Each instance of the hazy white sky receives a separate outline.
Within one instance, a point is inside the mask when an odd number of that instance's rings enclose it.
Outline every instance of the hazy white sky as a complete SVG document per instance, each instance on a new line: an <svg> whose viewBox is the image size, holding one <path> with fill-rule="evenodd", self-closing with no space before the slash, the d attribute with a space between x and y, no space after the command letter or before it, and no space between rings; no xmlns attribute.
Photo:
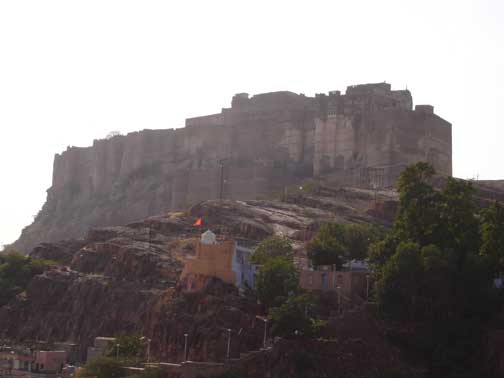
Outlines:
<svg viewBox="0 0 504 378"><path fill-rule="evenodd" d="M454 173L457 177L504 178L502 145L504 141L502 105L504 101L504 0L396 0L308 1L282 0L120 1L48 1L0 0L0 165L2 176L0 188L0 243L9 243L17 238L23 226L28 225L45 200L45 190L51 186L53 156L70 145L86 146L115 129L123 133L146 128L175 128L183 126L186 117L213 113L230 104L231 95L238 92L259 93L284 89L311 95L359 83L388 81L395 89L410 88L416 103L431 103L438 114L453 124Z"/></svg>

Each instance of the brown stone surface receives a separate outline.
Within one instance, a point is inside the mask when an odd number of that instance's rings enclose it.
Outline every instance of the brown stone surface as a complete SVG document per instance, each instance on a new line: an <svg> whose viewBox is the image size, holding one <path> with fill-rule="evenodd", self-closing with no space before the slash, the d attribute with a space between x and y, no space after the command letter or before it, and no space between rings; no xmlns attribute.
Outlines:
<svg viewBox="0 0 504 378"><path fill-rule="evenodd" d="M329 291L340 294L342 302L352 304L356 302L358 303L364 301L366 297L366 279L367 271L333 271L331 266L323 266L315 270L310 270L304 269L300 271L300 280L299 284L300 288L310 291Z"/></svg>
<svg viewBox="0 0 504 378"><path fill-rule="evenodd" d="M197 277L202 276L216 277L226 283L235 285L236 281L236 274L232 269L232 262L236 246L234 241L230 240L226 240L213 244L205 244L199 241L196 246L196 253L194 257L187 258L180 279L188 281L187 290L199 290L201 286Z"/></svg>
<svg viewBox="0 0 504 378"><path fill-rule="evenodd" d="M206 201L194 206L185 213L168 213L121 226L91 229L83 240L41 244L32 251L33 255L58 261L60 266L34 278L24 294L0 309L0 327L3 337L22 340L72 341L79 344L84 352L97 336L113 336L120 332L139 332L153 339L152 346L153 355L172 362L182 360L183 334L188 331L192 334L191 356L194 360L223 359L226 340L221 328L245 329L248 336L232 340L235 356L241 349L248 350L261 341L262 331L254 328L254 316L259 310L253 306L247 296L239 295L235 286L201 276L197 285L204 290L199 293L181 293L178 288L184 259L195 254L200 234L209 227L220 236L226 235L245 246L252 246L271 234L291 237L297 249L303 239L299 236L311 233L324 221L388 223L367 214L374 201L374 192L362 189L340 189L320 188L318 193L288 196L284 202L271 200L239 201ZM391 201L397 196L392 192L380 190L377 194L378 201ZM203 228L191 226L199 216L203 219Z"/></svg>
<svg viewBox="0 0 504 378"><path fill-rule="evenodd" d="M94 142L92 147L70 147L64 152L55 156L52 187L48 190L47 201L32 225L25 228L15 247L27 253L38 242L81 237L92 227L123 224L165 211L185 208L202 200L219 198L236 199L265 198L291 184L310 177L326 176L343 185L390 186L404 165L421 160L431 162L440 173L451 175L451 125L434 114L430 106L421 106L413 110L411 93L407 90L393 91L387 83L349 86L345 95L336 92L311 97L283 91L256 95L239 94L233 98L232 107L223 109L219 114L187 119L185 128L165 130L145 130Z"/></svg>
<svg viewBox="0 0 504 378"><path fill-rule="evenodd" d="M391 210L397 202L397 193L387 190L320 187L315 193L290 195L283 201L264 200L244 201L205 201L194 206L185 213L168 213L121 226L92 229L82 241L72 242L46 243L32 252L40 257L51 257L61 265L34 278L25 292L0 309L0 328L2 338L56 342L71 341L80 345L82 351L92 344L96 336L113 336L120 332L140 333L152 339L152 357L167 362L180 362L183 358L184 333L190 333L190 359L197 361L223 361L226 348L226 335L222 328L233 328L232 357L256 348L261 345L263 326L253 321L259 310L253 295L240 293L234 286L203 276L198 284L202 291L195 293L183 293L178 282L185 256L194 255L201 232L209 228L219 235L227 234L244 246L252 246L270 234L292 238L296 252L306 238L313 234L322 222L331 221L390 225L388 218L380 218L381 212L371 210L386 202ZM290 376L326 376L338 366L350 377L357 376L367 367L391 365L398 357L392 346L381 339L373 325L363 322L356 314L337 323L346 329L336 343L312 347L322 353L318 370L308 374L301 370L288 375L299 355L296 348L281 349L250 366L252 378L267 370L271 377ZM478 189L479 202L486 203L494 198L503 198L504 193ZM191 226L198 217L203 218L203 229ZM496 357L501 355L494 349Z"/></svg>

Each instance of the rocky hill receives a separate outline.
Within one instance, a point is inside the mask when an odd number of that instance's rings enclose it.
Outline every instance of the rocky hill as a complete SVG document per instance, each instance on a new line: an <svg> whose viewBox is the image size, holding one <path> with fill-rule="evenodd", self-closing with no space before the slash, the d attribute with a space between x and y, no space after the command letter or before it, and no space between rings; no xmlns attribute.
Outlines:
<svg viewBox="0 0 504 378"><path fill-rule="evenodd" d="M182 334L190 330L195 335L194 358L203 360L222 357L222 348L210 348L209 343L221 343L220 327L243 328L248 332L240 340L252 347L262 339L255 337L253 314L257 313L255 300L238 295L235 289L222 284L210 285L209 291L198 295L186 295L179 292L177 287L185 256L194 253L194 245L202 230L210 228L218 233L226 233L245 245L253 245L269 235L280 235L291 238L298 248L323 221L356 222L390 224L394 212L396 193L389 191L378 192L356 189L321 189L315 194L293 194L284 201L263 200L247 201L207 201L196 205L186 212L171 212L123 226L92 228L83 239L40 244L32 250L31 256L55 260L60 265L34 278L25 292L0 310L0 326L2 337L20 340L73 341L79 343L84 352L96 336L111 336L121 332L139 332L153 339L152 346L154 354L167 361L180 359ZM203 228L191 226L197 217L203 217Z"/></svg>
<svg viewBox="0 0 504 378"><path fill-rule="evenodd" d="M493 190L504 191L504 180L479 180L476 184L482 187L487 187L493 189Z"/></svg>
<svg viewBox="0 0 504 378"><path fill-rule="evenodd" d="M192 255L201 232L208 228L233 237L241 244L252 246L271 234L292 239L298 255L305 253L302 246L323 221L391 225L397 204L397 193L391 190L377 191L354 188L317 187L312 193L300 192L288 195L284 200L255 200L251 201L217 200L198 203L185 212L170 212L121 226L93 228L81 239L38 244L31 252L31 256L55 260L59 265L33 279L25 292L0 309L1 338L29 342L71 341L80 344L82 356L97 336L113 336L121 332L140 333L152 339L152 355L159 360L173 362L182 361L184 332L190 334L190 359L197 361L217 361L224 359L226 340L221 328L241 329L240 335L233 333L231 354L235 357L261 346L263 327L255 322L255 315L261 311L253 295L239 292L233 287L213 279L208 279L202 292L189 294L181 291L179 279L185 256ZM251 377L260 376L262 369L269 369L274 377L284 376L290 370L293 376L328 376L338 367L349 377L364 376L365 367L375 367L374 374L386 374L388 366L403 371L411 368L401 362L400 351L384 339L377 326L371 330L352 332L338 343L319 345L317 354L310 353L310 361L298 361L302 353L297 346L277 349L275 353L250 362ZM504 199L504 192L477 187L477 201L483 205L494 199ZM304 364L318 366L313 375L303 372ZM200 216L203 220L203 227L194 227L193 222ZM360 356L358 365L354 356Z"/></svg>

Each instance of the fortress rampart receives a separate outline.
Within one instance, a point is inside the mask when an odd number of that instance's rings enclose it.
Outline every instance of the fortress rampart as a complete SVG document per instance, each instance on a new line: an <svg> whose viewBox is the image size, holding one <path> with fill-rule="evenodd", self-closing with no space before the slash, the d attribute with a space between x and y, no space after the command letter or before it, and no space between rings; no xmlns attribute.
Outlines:
<svg viewBox="0 0 504 378"><path fill-rule="evenodd" d="M428 161L442 174L451 175L451 125L435 114L432 105L417 105L414 110L411 93L407 90L392 90L389 83L349 86L345 94L335 91L311 97L286 91L260 94L251 96L243 92L234 96L230 107L216 114L187 119L185 128L161 130L145 130L94 142L92 146L83 148L69 147L64 153L55 155L52 186L48 191L47 203L33 224L25 229L18 245L22 249L30 248L37 242L80 236L90 227L124 223L169 210L183 208L200 200L220 198L249 199L266 196L302 179L322 176L344 185L391 186L403 167L417 161Z"/></svg>

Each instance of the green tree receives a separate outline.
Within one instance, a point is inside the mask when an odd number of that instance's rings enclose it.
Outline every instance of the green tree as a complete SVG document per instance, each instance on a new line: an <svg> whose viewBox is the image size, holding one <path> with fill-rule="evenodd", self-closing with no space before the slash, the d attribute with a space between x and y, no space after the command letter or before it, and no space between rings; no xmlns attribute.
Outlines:
<svg viewBox="0 0 504 378"><path fill-rule="evenodd" d="M376 291L378 304L385 314L394 318L409 318L414 316L420 288L420 279L422 271L422 266L419 252L420 248L417 243L409 242L403 242L398 247L396 252L386 263L383 268L381 278L377 283Z"/></svg>
<svg viewBox="0 0 504 378"><path fill-rule="evenodd" d="M368 261L375 266L375 270L379 270L391 257L396 251L397 247L400 243L400 239L395 230L390 230L386 235L384 239L376 241L369 246L368 251Z"/></svg>
<svg viewBox="0 0 504 378"><path fill-rule="evenodd" d="M438 247L434 245L430 245L422 248L420 253L422 274L421 280L421 303L418 305L423 309L421 315L429 319L446 320L446 316L450 313L453 303L453 279L455 271L454 258L453 253L447 253L443 251Z"/></svg>
<svg viewBox="0 0 504 378"><path fill-rule="evenodd" d="M434 244L442 238L440 219L439 217L440 193L435 190L431 184L435 171L429 164L421 162L409 166L402 172L397 184L397 188L400 196L397 216L395 221L394 230L398 235L401 240L412 240L418 243L422 246Z"/></svg>
<svg viewBox="0 0 504 378"><path fill-rule="evenodd" d="M381 231L376 227L368 225L352 224L340 224L331 222L322 225L313 239L307 244L308 255L314 265L336 265L339 269L343 263L352 259L363 260L368 256L368 252L370 245L381 238Z"/></svg>
<svg viewBox="0 0 504 378"><path fill-rule="evenodd" d="M412 240L418 243L421 247L429 245L436 245L443 249L449 249L458 252L461 260L468 252L477 250L479 241L475 202L473 198L474 190L471 183L449 177L441 190L436 190L432 185L432 180L435 172L429 164L422 162L408 166L401 175L397 185L400 196L399 208L393 231L400 240Z"/></svg>
<svg viewBox="0 0 504 378"><path fill-rule="evenodd" d="M344 225L344 245L347 250L348 259L363 260L368 257L369 249L371 244L383 238L383 231L377 227L371 225L355 224Z"/></svg>
<svg viewBox="0 0 504 378"><path fill-rule="evenodd" d="M272 325L271 333L275 336L280 336L285 338L304 337L309 338L318 335L326 323L318 320L309 316L309 311L314 305L312 298L307 295L302 295L289 298L280 306L270 309L269 318Z"/></svg>
<svg viewBox="0 0 504 378"><path fill-rule="evenodd" d="M47 260L37 259L26 256L14 251L8 252L10 253L0 255L0 306L4 305L26 289L31 279L35 276L42 273L55 263Z"/></svg>
<svg viewBox="0 0 504 378"><path fill-rule="evenodd" d="M464 369L478 345L479 333L485 322L498 310L497 293L492 284L491 261L497 261L489 257L493 251L502 251L502 215L496 206L483 211L479 223L471 184L448 177L442 189L436 189L430 184L435 171L426 163L418 163L407 168L400 177L398 184L400 200L397 218L391 231L384 240L374 243L370 248L369 259L375 264L376 288L376 297L381 313L396 320L414 320L423 325L422 332L409 336L407 342L422 346L423 353L432 353L429 357L436 369L445 369L445 373L456 367Z"/></svg>
<svg viewBox="0 0 504 378"><path fill-rule="evenodd" d="M457 255L458 263L462 264L467 255L478 251L480 243L478 219L476 218L477 210L473 196L474 190L471 183L451 178L449 178L441 192L440 204L436 207L439 209L439 219L441 234L438 239L432 242L437 245L446 250L456 251Z"/></svg>
<svg viewBox="0 0 504 378"><path fill-rule="evenodd" d="M256 281L256 288L258 299L268 307L278 305L285 301L289 295L298 292L299 273L291 260L284 257L275 257L267 260L261 267L258 273Z"/></svg>
<svg viewBox="0 0 504 378"><path fill-rule="evenodd" d="M293 253L292 244L288 239L273 236L263 240L257 247L254 252L250 260L255 264L261 265L265 263L268 259L276 257L284 257L288 259L292 258Z"/></svg>
<svg viewBox="0 0 504 378"><path fill-rule="evenodd" d="M345 260L346 249L344 244L345 236L344 226L336 223L327 223L322 225L315 236L307 245L308 256L312 261L313 265L317 266L322 265L336 265L337 269L341 267Z"/></svg>
<svg viewBox="0 0 504 378"><path fill-rule="evenodd" d="M495 274L504 274L504 207L498 202L496 202L481 212L481 224L480 228L482 241L480 252L483 256L488 257L494 268Z"/></svg>
<svg viewBox="0 0 504 378"><path fill-rule="evenodd" d="M139 335L135 335L121 334L116 337L114 341L109 343L107 356L112 357L118 356L123 359L134 359L142 356L146 345L144 339Z"/></svg>

